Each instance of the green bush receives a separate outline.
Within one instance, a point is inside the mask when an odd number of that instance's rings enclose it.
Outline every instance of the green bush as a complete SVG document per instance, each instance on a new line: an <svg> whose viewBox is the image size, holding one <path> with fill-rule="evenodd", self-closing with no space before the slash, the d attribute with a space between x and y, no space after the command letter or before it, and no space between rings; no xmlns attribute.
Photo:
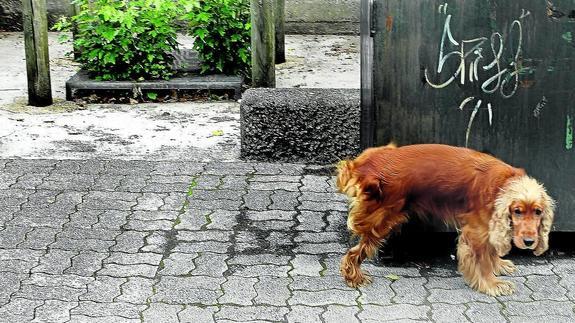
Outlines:
<svg viewBox="0 0 575 323"><path fill-rule="evenodd" d="M80 6L80 12L70 20L64 19L56 24L55 30L70 30L73 23L77 29L76 37L74 43L80 54L77 59L93 78L104 80L124 80L163 79L169 78L174 73L172 69L173 59L172 53L177 47L177 20L189 18L188 14L199 4L197 0L76 0L73 2Z"/></svg>
<svg viewBox="0 0 575 323"><path fill-rule="evenodd" d="M201 74L218 72L229 74L249 76L250 72L251 57L250 44L251 39L250 0L200 0L198 5L188 16L191 26L191 35L195 36L194 49L198 51L201 62Z"/></svg>

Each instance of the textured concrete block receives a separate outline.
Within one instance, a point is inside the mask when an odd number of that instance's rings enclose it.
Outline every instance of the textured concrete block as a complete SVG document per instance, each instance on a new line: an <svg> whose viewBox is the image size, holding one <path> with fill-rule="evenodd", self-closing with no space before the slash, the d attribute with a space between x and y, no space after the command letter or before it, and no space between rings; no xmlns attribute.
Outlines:
<svg viewBox="0 0 575 323"><path fill-rule="evenodd" d="M296 88L268 89L251 89L246 92L241 103L241 156L248 159L272 161L331 163L345 157L355 156L359 151L360 137L359 133L360 115L360 92L356 89L300 89Z"/></svg>

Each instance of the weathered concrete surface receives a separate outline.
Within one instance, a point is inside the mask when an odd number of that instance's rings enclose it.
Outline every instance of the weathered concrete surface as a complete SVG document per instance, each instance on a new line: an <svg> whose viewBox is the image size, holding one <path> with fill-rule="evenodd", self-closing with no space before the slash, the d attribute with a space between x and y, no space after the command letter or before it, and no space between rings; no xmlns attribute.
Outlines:
<svg viewBox="0 0 575 323"><path fill-rule="evenodd" d="M360 0L286 0L286 32L292 34L359 34L360 4ZM0 0L0 30L17 31L22 29L21 4L21 0ZM50 25L54 22L61 16L70 14L67 5L67 0L47 0Z"/></svg>
<svg viewBox="0 0 575 323"><path fill-rule="evenodd" d="M445 322L575 322L575 258L565 256L523 257L513 253L510 257L518 266L518 272L508 279L515 282L517 290L513 296L491 297L470 290L456 271L456 261L448 256L431 263L424 262L395 264L377 260L365 262L362 267L374 277L373 285L356 289L347 287L338 273L339 261L350 244L345 225L347 204L343 195L335 193L333 176L317 175L313 168L302 165L211 161L207 163L178 161L66 160L0 160L0 322L222 322L237 321L312 322L378 322L387 320Z"/></svg>
<svg viewBox="0 0 575 323"><path fill-rule="evenodd" d="M248 159L270 161L327 163L334 162L343 158L356 156L359 152L360 138L359 132L360 118L360 91L355 89L267 89L251 89L245 92L241 104L241 157Z"/></svg>

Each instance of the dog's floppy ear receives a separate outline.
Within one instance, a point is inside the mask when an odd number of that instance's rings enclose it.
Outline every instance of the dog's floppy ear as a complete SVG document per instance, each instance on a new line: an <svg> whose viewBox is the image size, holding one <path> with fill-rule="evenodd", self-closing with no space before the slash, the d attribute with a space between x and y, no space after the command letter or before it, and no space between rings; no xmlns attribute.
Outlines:
<svg viewBox="0 0 575 323"><path fill-rule="evenodd" d="M493 214L489 222L489 242L496 250L498 256L502 257L509 253L511 249L512 234L511 225L511 216L509 206L505 198L498 198L495 203Z"/></svg>
<svg viewBox="0 0 575 323"><path fill-rule="evenodd" d="M539 240L536 247L534 251L533 250L534 255L538 256L542 254L547 250L549 246L548 242L552 224L553 223L555 207L555 202L544 190L542 193L543 210L542 217L540 225L538 234L539 236Z"/></svg>

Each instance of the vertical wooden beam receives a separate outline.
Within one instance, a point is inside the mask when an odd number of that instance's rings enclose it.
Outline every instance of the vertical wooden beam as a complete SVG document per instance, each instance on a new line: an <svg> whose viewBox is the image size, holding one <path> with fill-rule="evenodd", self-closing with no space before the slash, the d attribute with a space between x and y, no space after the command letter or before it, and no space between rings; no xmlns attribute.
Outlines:
<svg viewBox="0 0 575 323"><path fill-rule="evenodd" d="M33 106L47 106L53 103L51 91L48 44L46 0L22 0L23 8L23 21L25 44L25 52L27 69L28 87L29 104Z"/></svg>
<svg viewBox="0 0 575 323"><path fill-rule="evenodd" d="M72 23L72 32L73 56L74 60L77 60L80 54L79 55L79 50L75 44L75 42L77 35L77 24L73 22ZM70 7L69 9L70 13L70 17L76 16L80 11L80 5L74 3L70 0Z"/></svg>
<svg viewBox="0 0 575 323"><path fill-rule="evenodd" d="M252 82L254 87L275 87L275 50L274 5L274 0L251 0L251 26L252 70Z"/></svg>
<svg viewBox="0 0 575 323"><path fill-rule="evenodd" d="M275 10L274 14L275 22L275 63L280 64L286 62L285 53L285 0L275 0Z"/></svg>

